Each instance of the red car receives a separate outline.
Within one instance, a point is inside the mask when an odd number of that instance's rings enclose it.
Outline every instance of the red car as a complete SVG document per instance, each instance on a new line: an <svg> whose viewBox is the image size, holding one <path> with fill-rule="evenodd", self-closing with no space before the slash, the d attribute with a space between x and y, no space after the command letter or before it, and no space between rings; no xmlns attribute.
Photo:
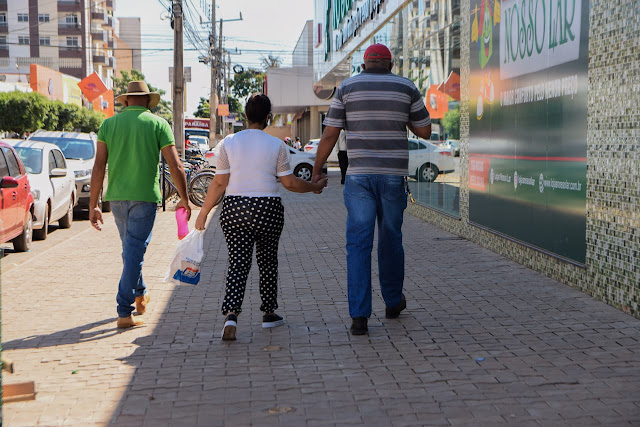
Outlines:
<svg viewBox="0 0 640 427"><path fill-rule="evenodd" d="M15 251L22 252L28 251L31 246L33 226L33 209L34 199L32 194L25 167L14 149L7 143L0 141L0 243L12 241Z"/></svg>

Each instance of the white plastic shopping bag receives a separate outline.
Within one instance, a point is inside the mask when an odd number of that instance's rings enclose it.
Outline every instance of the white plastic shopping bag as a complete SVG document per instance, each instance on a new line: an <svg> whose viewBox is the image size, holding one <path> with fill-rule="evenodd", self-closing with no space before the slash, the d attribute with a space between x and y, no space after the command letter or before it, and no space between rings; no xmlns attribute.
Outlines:
<svg viewBox="0 0 640 427"><path fill-rule="evenodd" d="M177 284L183 284L198 285L200 278L200 268L203 257L203 241L204 231L194 229L183 239L178 244L175 251L174 256L164 280L166 282L170 281Z"/></svg>

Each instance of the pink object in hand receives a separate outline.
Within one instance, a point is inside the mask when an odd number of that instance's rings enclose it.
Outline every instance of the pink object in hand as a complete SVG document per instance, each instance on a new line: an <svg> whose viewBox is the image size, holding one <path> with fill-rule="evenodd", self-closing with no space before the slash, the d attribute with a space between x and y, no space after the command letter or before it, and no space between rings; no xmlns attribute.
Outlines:
<svg viewBox="0 0 640 427"><path fill-rule="evenodd" d="M188 213L185 208L182 207L176 210L176 218L178 229L178 238L181 240L189 234L188 219Z"/></svg>

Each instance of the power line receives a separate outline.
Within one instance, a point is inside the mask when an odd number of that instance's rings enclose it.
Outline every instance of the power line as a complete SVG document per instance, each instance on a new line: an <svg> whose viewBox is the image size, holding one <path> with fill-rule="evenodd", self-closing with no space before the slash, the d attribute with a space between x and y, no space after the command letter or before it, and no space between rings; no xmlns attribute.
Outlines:
<svg viewBox="0 0 640 427"><path fill-rule="evenodd" d="M59 12L57 18L51 19L47 22L42 22L38 21L38 29L42 25L58 21L63 18L63 14ZM30 29L30 24L29 26L9 31L4 34L12 34L16 32L22 32L26 30L29 31ZM81 13L91 9L100 4L106 3L107 0L103 0L95 4L91 4L87 7L85 7ZM67 15L73 14L73 12L64 13L65 19Z"/></svg>

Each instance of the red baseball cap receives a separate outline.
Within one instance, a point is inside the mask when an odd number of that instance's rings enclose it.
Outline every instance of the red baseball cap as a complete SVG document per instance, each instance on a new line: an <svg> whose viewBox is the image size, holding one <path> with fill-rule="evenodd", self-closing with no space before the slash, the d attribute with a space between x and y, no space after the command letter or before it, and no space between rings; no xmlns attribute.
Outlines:
<svg viewBox="0 0 640 427"><path fill-rule="evenodd" d="M368 47L365 51L364 55L364 59L387 59L391 60L392 58L390 50L384 45L377 43L379 44L374 44Z"/></svg>

